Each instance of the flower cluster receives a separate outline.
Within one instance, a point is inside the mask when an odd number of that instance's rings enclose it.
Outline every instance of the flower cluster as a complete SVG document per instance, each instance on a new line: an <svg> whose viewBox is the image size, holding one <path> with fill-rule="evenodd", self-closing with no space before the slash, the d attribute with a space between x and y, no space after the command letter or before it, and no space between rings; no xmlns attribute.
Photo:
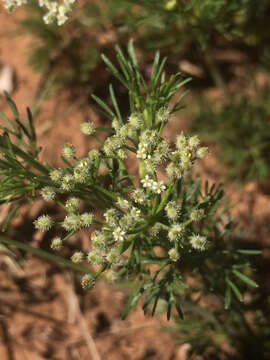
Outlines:
<svg viewBox="0 0 270 360"><path fill-rule="evenodd" d="M177 137L175 145L176 145L176 151L172 152L170 156L170 162L167 167L167 172L168 176L172 179L181 179L183 175L184 171L191 169L193 164L196 159L202 159L208 155L208 147L199 147L200 142L197 136L186 137L183 132Z"/></svg>
<svg viewBox="0 0 270 360"><path fill-rule="evenodd" d="M46 13L43 18L46 24L50 24L56 21L59 26L63 25L68 19L68 15L69 15L72 9L72 5L74 4L76 0L65 0L60 4L59 5L58 1L46 0L39 0L39 6L45 8L47 12ZM28 0L2 0L5 4L5 8L10 12L14 11L18 6L22 6L28 2Z"/></svg>
<svg viewBox="0 0 270 360"><path fill-rule="evenodd" d="M148 189L154 193L157 194L161 194L164 190L165 192L166 187L162 181L159 182L155 181L148 176L150 175L146 175L144 179L141 180L141 182L143 185L143 187Z"/></svg>

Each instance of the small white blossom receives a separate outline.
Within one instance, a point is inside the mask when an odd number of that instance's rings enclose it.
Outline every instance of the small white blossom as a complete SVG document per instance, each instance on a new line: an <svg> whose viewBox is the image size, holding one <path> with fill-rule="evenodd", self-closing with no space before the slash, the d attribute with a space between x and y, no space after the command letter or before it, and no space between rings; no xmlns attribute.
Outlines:
<svg viewBox="0 0 270 360"><path fill-rule="evenodd" d="M151 188L153 192L157 194L161 194L162 192L166 190L166 186L164 185L163 181L158 182L154 181Z"/></svg>
<svg viewBox="0 0 270 360"><path fill-rule="evenodd" d="M147 154L147 148L144 144L140 143L139 144L137 152L137 158L145 160L143 159L147 159L148 155Z"/></svg>
<svg viewBox="0 0 270 360"><path fill-rule="evenodd" d="M154 184L154 180L152 179L147 175L146 175L144 179L141 180L141 182L143 185L143 187L148 188L152 188L153 184Z"/></svg>
<svg viewBox="0 0 270 360"><path fill-rule="evenodd" d="M120 242L124 241L124 237L126 233L119 227L117 227L113 232L113 236L115 240L116 241L120 241Z"/></svg>

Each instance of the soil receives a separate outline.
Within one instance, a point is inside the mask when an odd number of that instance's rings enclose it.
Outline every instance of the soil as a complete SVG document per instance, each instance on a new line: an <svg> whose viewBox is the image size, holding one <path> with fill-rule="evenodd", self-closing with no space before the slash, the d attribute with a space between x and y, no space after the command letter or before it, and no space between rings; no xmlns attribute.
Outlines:
<svg viewBox="0 0 270 360"><path fill-rule="evenodd" d="M170 332L162 331L160 327L169 325L163 314L155 317L145 316L140 309L130 314L125 321L121 321L121 311L130 290L100 281L91 292L83 292L78 285L78 275L71 273L62 267L50 264L31 255L16 251L8 257L5 249L0 247L0 360L75 360L79 359L86 360L141 360L145 359L166 360L185 360L188 344L179 346L176 335ZM60 165L59 158L55 155L60 153L65 142L72 142L78 150L81 157L89 149L89 145L79 130L79 125L82 120L89 119L99 122L100 120L91 108L85 109L84 104L77 102L71 103L67 91L63 90L56 96L52 95L43 101L36 120L39 143L43 148L42 159L54 166ZM249 183L242 187L235 184L229 184L228 189L234 205L233 213L244 229L245 238L263 250L263 254L258 261L259 272L263 273L262 281L268 290L270 285L265 282L269 276L270 268L265 265L269 262L270 250L270 206L269 195L262 190L262 184ZM15 20L23 16L23 11L19 11L10 17L0 6L0 63L12 66L16 73L16 88L12 96L23 117L27 106L33 106L42 80L41 76L33 72L27 62L27 50L31 40L27 35L18 37L10 36L16 28ZM15 237L32 238L32 246L48 247L48 239L35 232L31 227L31 223L45 204L39 200L34 206L25 206L20 215L13 224ZM222 171L214 156L200 165L200 171L212 182L218 180ZM167 135L171 136L186 128L186 118L177 120ZM1 112L10 113L4 99L0 98ZM87 242L86 237L74 241Z"/></svg>

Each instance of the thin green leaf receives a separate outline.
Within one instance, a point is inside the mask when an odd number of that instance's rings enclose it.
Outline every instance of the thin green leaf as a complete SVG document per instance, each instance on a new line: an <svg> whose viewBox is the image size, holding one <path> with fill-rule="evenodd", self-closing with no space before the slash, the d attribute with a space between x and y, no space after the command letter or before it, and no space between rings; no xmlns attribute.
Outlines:
<svg viewBox="0 0 270 360"><path fill-rule="evenodd" d="M118 119L122 126L123 124L123 119L117 102L114 91L112 84L110 84L109 87L109 91L111 96L112 102L116 112L117 116Z"/></svg>
<svg viewBox="0 0 270 360"><path fill-rule="evenodd" d="M257 286L258 288L258 284L254 281L245 275L238 271L238 270L235 269L232 271L234 275L244 282L248 285L249 285L256 288Z"/></svg>
<svg viewBox="0 0 270 360"><path fill-rule="evenodd" d="M260 255L261 253L261 251L259 250L252 250L240 249L235 251L239 252L237 253L248 255Z"/></svg>
<svg viewBox="0 0 270 360"><path fill-rule="evenodd" d="M4 92L5 97L12 111L16 121L17 120L19 119L19 113L16 105L11 98L7 92Z"/></svg>
<svg viewBox="0 0 270 360"><path fill-rule="evenodd" d="M226 281L228 285L229 285L236 297L240 302L243 302L243 297L237 286L230 280L227 277Z"/></svg>
<svg viewBox="0 0 270 360"><path fill-rule="evenodd" d="M5 114L0 111L0 117L5 121L7 125L11 130L11 131L15 133L16 132L14 127L10 120L9 120Z"/></svg>
<svg viewBox="0 0 270 360"><path fill-rule="evenodd" d="M231 302L231 288L229 286L226 288L225 297L225 308L226 310L230 308Z"/></svg>
<svg viewBox="0 0 270 360"><path fill-rule="evenodd" d="M13 217L13 215L14 217L21 204L21 201L20 201L15 205L14 205L3 222L2 227L2 231L5 232L7 228L9 223Z"/></svg>
<svg viewBox="0 0 270 360"><path fill-rule="evenodd" d="M110 109L108 105L104 103L101 99L93 94L91 96L100 106L100 107L104 109L107 114L108 114L111 119L115 118L116 116L114 112Z"/></svg>

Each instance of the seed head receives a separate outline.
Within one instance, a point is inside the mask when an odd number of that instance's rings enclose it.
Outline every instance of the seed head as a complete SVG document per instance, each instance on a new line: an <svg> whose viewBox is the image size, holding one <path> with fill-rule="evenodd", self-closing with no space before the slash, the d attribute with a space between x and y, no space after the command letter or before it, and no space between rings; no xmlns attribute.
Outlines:
<svg viewBox="0 0 270 360"><path fill-rule="evenodd" d="M183 132L181 132L180 136L179 134L176 140L176 145L177 149L181 151L182 150L187 146L187 141L185 136Z"/></svg>
<svg viewBox="0 0 270 360"><path fill-rule="evenodd" d="M119 248L115 247L113 247L109 252L106 257L106 260L111 264L115 264L119 262L120 255Z"/></svg>
<svg viewBox="0 0 270 360"><path fill-rule="evenodd" d="M164 107L161 107L158 111L156 117L157 115L157 121L160 122L166 122L168 121L170 116L170 112L168 108Z"/></svg>
<svg viewBox="0 0 270 360"><path fill-rule="evenodd" d="M68 213L74 213L78 211L79 209L80 200L78 198L72 197L68 199L65 204L65 209L66 209Z"/></svg>
<svg viewBox="0 0 270 360"><path fill-rule="evenodd" d="M77 264L82 262L84 258L84 254L82 252L78 251L79 252L75 252L71 257L71 260L72 262Z"/></svg>
<svg viewBox="0 0 270 360"><path fill-rule="evenodd" d="M167 166L166 171L170 179L181 179L183 175L183 171L181 167L173 162L172 162Z"/></svg>
<svg viewBox="0 0 270 360"><path fill-rule="evenodd" d="M170 201L166 206L165 208L168 218L173 221L177 220L177 219L179 215L180 210L180 206L174 201Z"/></svg>
<svg viewBox="0 0 270 360"><path fill-rule="evenodd" d="M138 189L134 191L131 195L135 202L139 204L144 204L146 203L148 198L147 195L143 189Z"/></svg>
<svg viewBox="0 0 270 360"><path fill-rule="evenodd" d="M174 226L173 224L169 230L168 235L168 236L170 240L170 241L174 241L178 239L182 236L183 232L183 226L179 224L174 224Z"/></svg>
<svg viewBox="0 0 270 360"><path fill-rule="evenodd" d="M87 258L88 262L92 263L94 265L102 265L104 262L104 258L101 254L96 251L98 250L92 250L87 254Z"/></svg>
<svg viewBox="0 0 270 360"><path fill-rule="evenodd" d="M48 231L51 227L53 225L53 221L52 221L50 216L46 215L43 215L34 221L35 228L42 231Z"/></svg>
<svg viewBox="0 0 270 360"><path fill-rule="evenodd" d="M197 150L196 154L199 159L201 159L207 156L208 156L209 152L208 147L201 147Z"/></svg>
<svg viewBox="0 0 270 360"><path fill-rule="evenodd" d="M52 241L50 247L54 250L58 251L59 250L63 247L63 243L61 238L59 237L55 237Z"/></svg>
<svg viewBox="0 0 270 360"><path fill-rule="evenodd" d="M92 289L95 285L95 281L94 277L89 274L87 274L82 277L81 282L82 287L84 290L88 290Z"/></svg>
<svg viewBox="0 0 270 360"><path fill-rule="evenodd" d="M195 136L190 137L188 141L188 146L189 144L190 149L192 149L192 150L198 147L200 143L199 137L197 135L193 135Z"/></svg>
<svg viewBox="0 0 270 360"><path fill-rule="evenodd" d="M52 181L57 183L60 182L63 176L63 174L62 170L58 169L54 169L56 170L52 170L49 175Z"/></svg>
<svg viewBox="0 0 270 360"><path fill-rule="evenodd" d="M69 191L73 189L75 184L75 182L73 176L70 174L66 174L62 179L62 181L61 186L62 190L67 191Z"/></svg>
<svg viewBox="0 0 270 360"><path fill-rule="evenodd" d="M80 126L82 133L84 133L86 135L93 135L95 132L95 125L91 122L83 122L85 123L81 123Z"/></svg>
<svg viewBox="0 0 270 360"><path fill-rule="evenodd" d="M141 128L142 124L142 118L141 114L137 113L132 113L134 114L131 114L128 120L129 123L131 127L135 129L135 130L139 130Z"/></svg>
<svg viewBox="0 0 270 360"><path fill-rule="evenodd" d="M168 253L169 257L173 262L177 262L179 260L180 256L178 251L176 250L178 249L173 248L171 249L170 249Z"/></svg>
<svg viewBox="0 0 270 360"><path fill-rule="evenodd" d="M117 201L117 205L123 209L126 210L130 209L132 205L130 204L128 200L124 199L125 198L118 197Z"/></svg>
<svg viewBox="0 0 270 360"><path fill-rule="evenodd" d="M81 226L82 225L84 227L88 227L92 225L93 224L94 216L92 213L86 212L80 215Z"/></svg>
<svg viewBox="0 0 270 360"><path fill-rule="evenodd" d="M47 186L41 189L41 194L44 200L47 201L52 201L55 197L56 194L53 188L49 186Z"/></svg>
<svg viewBox="0 0 270 360"><path fill-rule="evenodd" d="M190 242L192 247L196 250L202 251L206 250L208 243L207 238L198 234L193 234L190 238Z"/></svg>
<svg viewBox="0 0 270 360"><path fill-rule="evenodd" d="M65 157L70 158L74 158L75 156L75 149L74 145L73 145L70 143L66 143L64 146L63 150L62 152Z"/></svg>
<svg viewBox="0 0 270 360"><path fill-rule="evenodd" d="M204 215L204 213L203 209L196 209L192 211L190 215L191 220L196 221L198 221L202 219Z"/></svg>
<svg viewBox="0 0 270 360"><path fill-rule="evenodd" d="M74 231L79 230L82 226L81 222L81 218L79 215L71 214L70 214L65 217L65 218L62 225L66 231Z"/></svg>

